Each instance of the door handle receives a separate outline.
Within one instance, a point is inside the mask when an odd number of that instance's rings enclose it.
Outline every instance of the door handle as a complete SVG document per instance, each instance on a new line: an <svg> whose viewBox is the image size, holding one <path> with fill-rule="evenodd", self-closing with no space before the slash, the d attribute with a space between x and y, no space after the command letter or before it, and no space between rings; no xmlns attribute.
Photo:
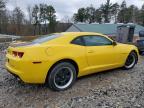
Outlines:
<svg viewBox="0 0 144 108"><path fill-rule="evenodd" d="M88 53L93 53L94 51L93 50L89 50Z"/></svg>

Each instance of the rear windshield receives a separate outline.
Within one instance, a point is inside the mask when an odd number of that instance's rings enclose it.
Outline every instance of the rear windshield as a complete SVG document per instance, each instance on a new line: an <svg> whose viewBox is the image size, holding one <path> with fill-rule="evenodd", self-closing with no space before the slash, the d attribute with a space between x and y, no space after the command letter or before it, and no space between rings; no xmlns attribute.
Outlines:
<svg viewBox="0 0 144 108"><path fill-rule="evenodd" d="M61 34L48 34L50 35L45 35L41 36L38 38L32 41L32 43L42 43L52 40L61 36Z"/></svg>

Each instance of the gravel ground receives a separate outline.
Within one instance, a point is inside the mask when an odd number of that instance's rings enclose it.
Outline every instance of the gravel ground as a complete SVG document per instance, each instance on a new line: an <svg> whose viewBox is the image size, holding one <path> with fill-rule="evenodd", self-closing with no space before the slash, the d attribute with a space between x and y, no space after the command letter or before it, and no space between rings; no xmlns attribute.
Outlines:
<svg viewBox="0 0 144 108"><path fill-rule="evenodd" d="M44 85L37 85L25 84L19 80L15 78L4 69L4 55L1 51L0 54L0 108L144 108L144 57L141 56L138 65L136 65L134 69L130 70L126 70L118 69L108 71L84 77L77 80L73 87L66 91L58 92L54 92L52 91Z"/></svg>

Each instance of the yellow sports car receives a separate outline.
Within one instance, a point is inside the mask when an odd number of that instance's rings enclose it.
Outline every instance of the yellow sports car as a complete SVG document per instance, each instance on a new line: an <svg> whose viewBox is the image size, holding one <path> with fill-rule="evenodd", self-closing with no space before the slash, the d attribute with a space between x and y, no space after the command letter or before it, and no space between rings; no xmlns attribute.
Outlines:
<svg viewBox="0 0 144 108"><path fill-rule="evenodd" d="M23 81L27 83L47 83L52 90L60 91L67 89L72 86L76 79L79 77L90 74L103 71L120 67L122 67L126 69L130 69L134 67L138 60L138 50L135 46L131 45L121 44L114 41L102 34L97 33L85 32L66 32L62 33L58 33L42 36L28 43L20 43L11 45L7 50L6 59L7 57L6 66L7 70L11 73L19 77Z"/></svg>

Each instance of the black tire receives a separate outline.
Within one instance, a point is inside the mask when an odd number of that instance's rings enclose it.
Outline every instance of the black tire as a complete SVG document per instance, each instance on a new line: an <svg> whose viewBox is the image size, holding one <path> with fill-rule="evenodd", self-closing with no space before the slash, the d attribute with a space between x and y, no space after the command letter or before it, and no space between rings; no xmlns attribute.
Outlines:
<svg viewBox="0 0 144 108"><path fill-rule="evenodd" d="M127 70L130 69L134 68L135 64L137 64L138 58L137 54L133 51L128 55L128 56L125 63L124 68L125 69Z"/></svg>
<svg viewBox="0 0 144 108"><path fill-rule="evenodd" d="M48 79L47 77L47 82L50 88L55 91L63 91L71 87L75 81L77 77L76 70L75 68L71 63L67 62L62 62L58 64L53 67L49 74Z"/></svg>

